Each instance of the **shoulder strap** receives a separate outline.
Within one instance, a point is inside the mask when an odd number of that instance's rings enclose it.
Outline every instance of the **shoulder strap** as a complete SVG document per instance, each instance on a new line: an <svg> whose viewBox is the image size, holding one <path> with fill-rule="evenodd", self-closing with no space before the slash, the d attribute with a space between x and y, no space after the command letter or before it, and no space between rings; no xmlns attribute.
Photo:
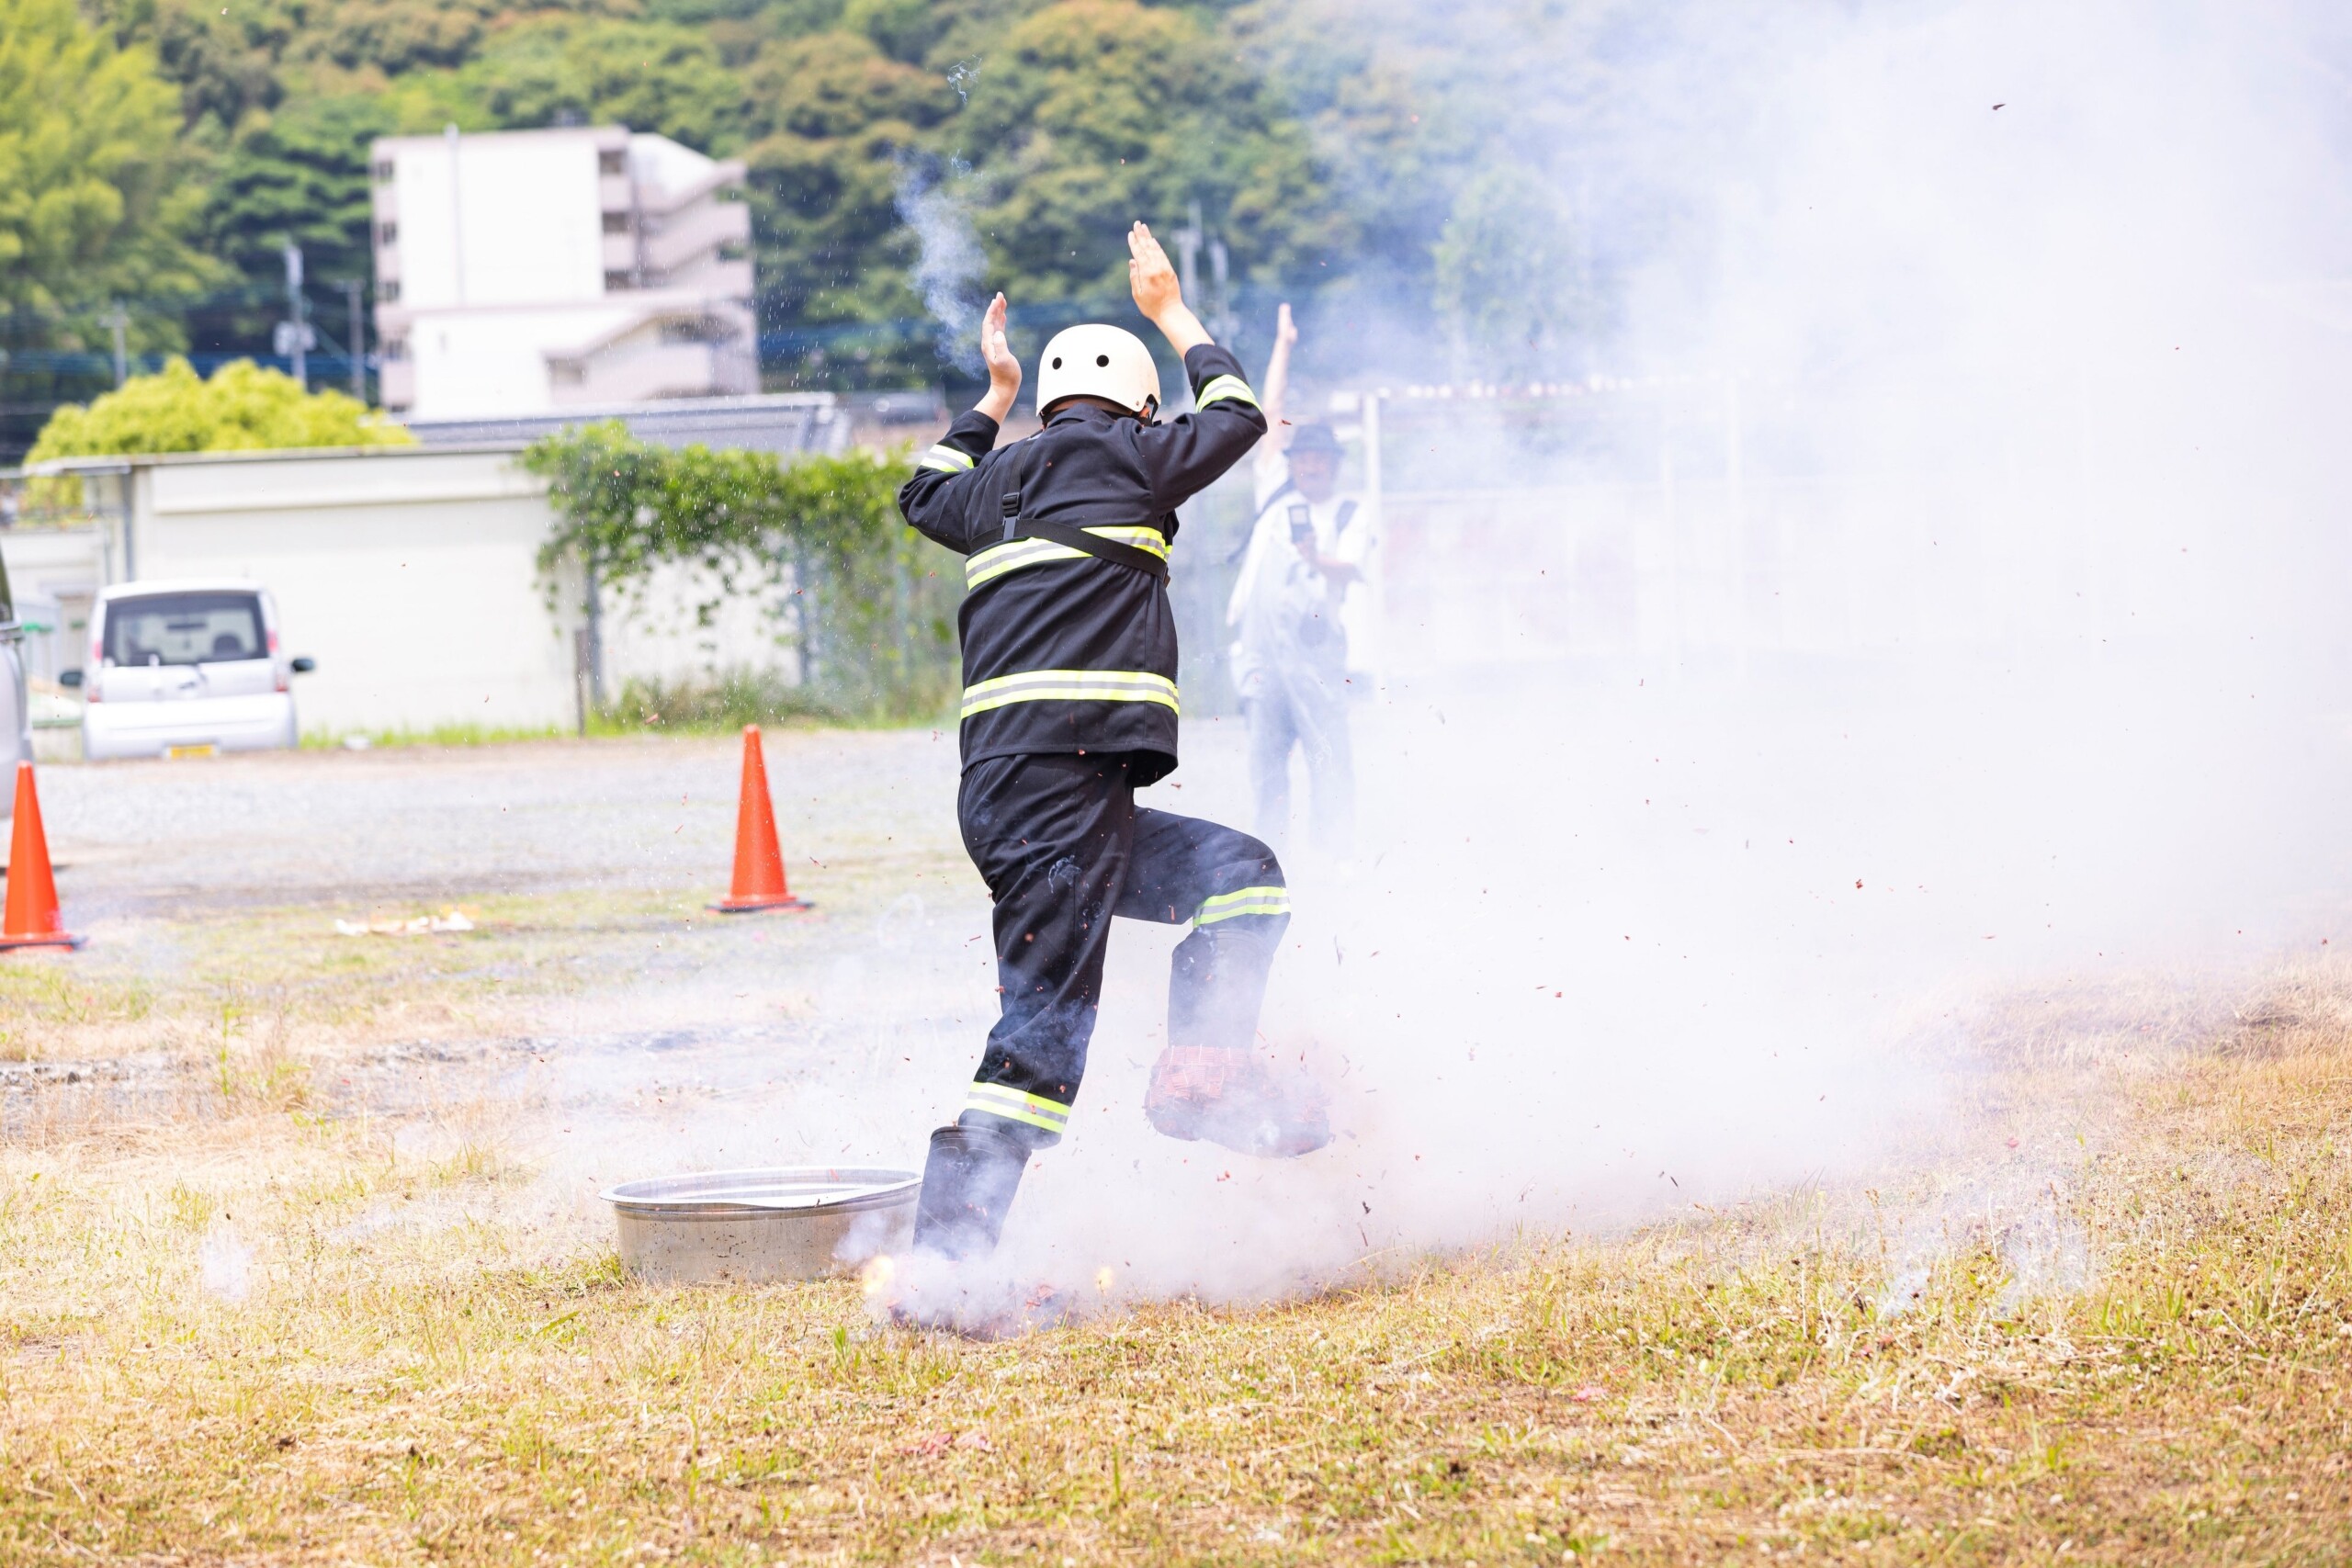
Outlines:
<svg viewBox="0 0 2352 1568"><path fill-rule="evenodd" d="M1149 552L1121 542L1089 534L1077 527L1022 517L1022 496L1029 447L1038 437L1021 443L1021 451L1008 466L1010 482L1001 501L1002 524L1001 543L1025 537L1042 538L1131 570L1138 571L1164 584L1169 579L1167 563Z"/></svg>
<svg viewBox="0 0 2352 1568"><path fill-rule="evenodd" d="M1170 574L1166 564L1148 551L1059 524L1031 520L1023 524L1015 537L1040 537L1166 582Z"/></svg>
<svg viewBox="0 0 2352 1568"><path fill-rule="evenodd" d="M1015 538L1019 524L1027 460L1033 443L1040 437L1035 436L1016 445L1012 457L1005 466L1008 483L1001 498L1002 532L1000 542L1010 542Z"/></svg>
<svg viewBox="0 0 2352 1568"><path fill-rule="evenodd" d="M1358 511L1358 502L1351 498L1342 501L1336 514L1333 532L1335 536L1345 532Z"/></svg>

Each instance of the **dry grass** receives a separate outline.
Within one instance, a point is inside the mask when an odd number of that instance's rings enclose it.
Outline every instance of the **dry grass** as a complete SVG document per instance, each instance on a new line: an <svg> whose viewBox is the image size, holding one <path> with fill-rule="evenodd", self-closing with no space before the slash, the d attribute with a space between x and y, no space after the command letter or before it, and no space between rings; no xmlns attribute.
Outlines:
<svg viewBox="0 0 2352 1568"><path fill-rule="evenodd" d="M1995 1159L1670 1222L1620 1238L1432 1262L1403 1280L1249 1313L1173 1303L991 1347L873 1330L849 1283L735 1292L636 1287L574 1217L543 1213L492 1135L454 1125L419 1154L368 1122L322 1122L259 1075L198 1087L207 1110L0 1149L0 1561L346 1562L2337 1562L2352 1557L2352 980L2314 969L2281 976L2245 1005L2152 1032L2109 1010L2054 1022L2029 1004L1983 1089Z"/></svg>
<svg viewBox="0 0 2352 1568"><path fill-rule="evenodd" d="M663 894L568 892L469 899L461 908L478 928L464 933L353 937L335 933L334 920L401 919L441 911L438 904L407 903L378 908L275 908L164 927L168 963L149 959L153 932L121 932L73 955L38 952L0 960L0 1070L11 1063L80 1062L130 1055L186 1063L295 1044L306 1055L385 1042L477 1037L509 1028L535 1001L578 991L584 977L642 967L658 942L710 920L698 900Z"/></svg>

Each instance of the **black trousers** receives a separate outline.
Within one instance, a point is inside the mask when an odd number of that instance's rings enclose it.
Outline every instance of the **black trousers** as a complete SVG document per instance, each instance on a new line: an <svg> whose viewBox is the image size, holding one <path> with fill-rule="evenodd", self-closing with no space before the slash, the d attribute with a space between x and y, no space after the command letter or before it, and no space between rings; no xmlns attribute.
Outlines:
<svg viewBox="0 0 2352 1568"><path fill-rule="evenodd" d="M1099 1004L1111 917L1194 926L1172 955L1168 1032L1170 1045L1244 1046L1252 1040L1272 961L1288 919L1288 891L1274 854L1257 839L1216 824L1136 807L1125 757L1038 754L984 760L966 769L959 794L959 821L967 851L992 894L1001 1009L959 1122L1009 1131L1035 1148L1057 1142L1080 1083Z"/></svg>

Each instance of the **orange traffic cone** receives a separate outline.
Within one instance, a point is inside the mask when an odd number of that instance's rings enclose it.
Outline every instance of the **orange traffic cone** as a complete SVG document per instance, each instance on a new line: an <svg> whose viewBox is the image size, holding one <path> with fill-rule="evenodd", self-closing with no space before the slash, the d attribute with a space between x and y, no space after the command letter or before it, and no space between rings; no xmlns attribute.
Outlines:
<svg viewBox="0 0 2352 1568"><path fill-rule="evenodd" d="M0 919L0 950L39 946L79 947L85 939L64 932L47 844L40 814L32 763L19 761L14 807L14 827L4 919Z"/></svg>
<svg viewBox="0 0 2352 1568"><path fill-rule="evenodd" d="M732 884L729 897L708 907L720 912L736 913L808 908L812 906L789 893L765 774L759 727L745 727L743 761Z"/></svg>

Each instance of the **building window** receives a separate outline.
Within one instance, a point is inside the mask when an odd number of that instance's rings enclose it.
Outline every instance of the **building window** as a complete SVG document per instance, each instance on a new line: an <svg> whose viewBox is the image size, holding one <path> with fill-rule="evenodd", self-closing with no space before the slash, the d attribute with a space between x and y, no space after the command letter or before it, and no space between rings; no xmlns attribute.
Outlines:
<svg viewBox="0 0 2352 1568"><path fill-rule="evenodd" d="M626 211L607 211L603 214L603 231L609 235L628 234L630 231L630 215Z"/></svg>
<svg viewBox="0 0 2352 1568"><path fill-rule="evenodd" d="M618 175L626 173L626 151L622 149L601 150L599 156L599 172L605 175Z"/></svg>
<svg viewBox="0 0 2352 1568"><path fill-rule="evenodd" d="M549 365L551 384L559 386L581 386L586 384L587 369L585 363L578 360L550 360Z"/></svg>
<svg viewBox="0 0 2352 1568"><path fill-rule="evenodd" d="M383 246L390 246L397 242L398 228L396 222L388 220L378 225L378 243Z"/></svg>
<svg viewBox="0 0 2352 1568"><path fill-rule="evenodd" d="M379 348L380 358L388 362L404 361L407 357L408 347L405 337L396 336L382 339Z"/></svg>
<svg viewBox="0 0 2352 1568"><path fill-rule="evenodd" d="M659 329L660 341L666 344L718 343L729 341L734 334L732 327L725 321L715 316L670 318L662 322Z"/></svg>
<svg viewBox="0 0 2352 1568"><path fill-rule="evenodd" d="M605 287L607 292L626 291L632 288L632 278L630 273L624 271L607 271L605 275Z"/></svg>
<svg viewBox="0 0 2352 1568"><path fill-rule="evenodd" d="M391 184L395 176L395 165L392 160L379 160L373 164L373 175L376 183L381 185Z"/></svg>
<svg viewBox="0 0 2352 1568"><path fill-rule="evenodd" d="M379 279L377 287L376 295L378 301L385 304L397 303L401 296L401 287L398 279Z"/></svg>

